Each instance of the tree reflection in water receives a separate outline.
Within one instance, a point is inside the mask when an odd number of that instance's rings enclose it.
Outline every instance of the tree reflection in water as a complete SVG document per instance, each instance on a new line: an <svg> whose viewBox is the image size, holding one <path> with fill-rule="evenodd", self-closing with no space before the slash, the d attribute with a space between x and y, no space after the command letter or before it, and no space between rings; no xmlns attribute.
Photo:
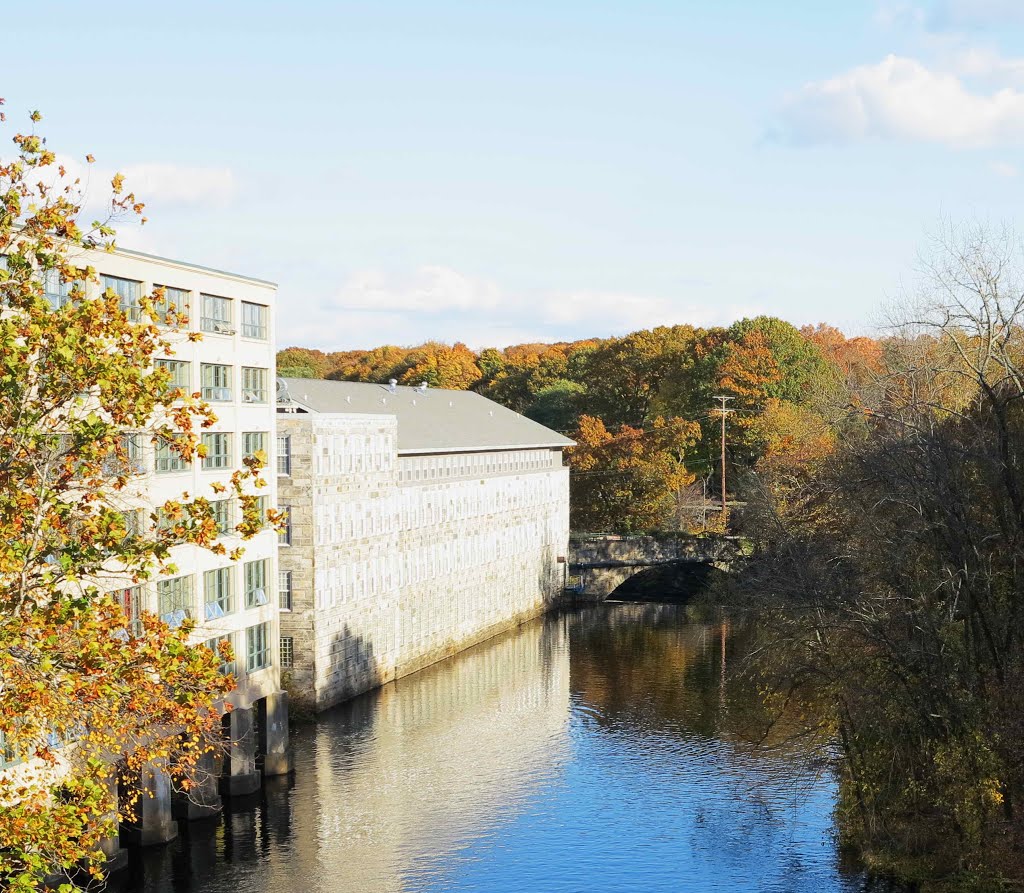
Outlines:
<svg viewBox="0 0 1024 893"><path fill-rule="evenodd" d="M803 893L879 892L896 889L840 863L831 829L835 787L819 743L790 736L794 727L770 726L753 685L734 671L751 646L753 630L679 607L654 604L610 604L552 615L329 712L295 736L297 773L291 781L269 785L249 802L234 801L221 819L185 826L178 842L135 857L118 889L156 893L347 893L477 893L746 890Z"/></svg>

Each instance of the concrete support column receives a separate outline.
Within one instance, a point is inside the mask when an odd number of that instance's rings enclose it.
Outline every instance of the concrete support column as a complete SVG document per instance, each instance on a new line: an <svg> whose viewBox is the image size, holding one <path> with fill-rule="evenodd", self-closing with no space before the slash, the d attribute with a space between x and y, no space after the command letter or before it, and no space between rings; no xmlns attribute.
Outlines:
<svg viewBox="0 0 1024 893"><path fill-rule="evenodd" d="M194 776L188 791L175 791L173 799L173 813L176 818L192 821L218 815L222 810L223 806L218 787L219 777L222 771L223 757L218 753L211 752L202 756L197 763Z"/></svg>
<svg viewBox="0 0 1024 893"><path fill-rule="evenodd" d="M254 793L259 789L261 776L256 766L257 745L256 712L254 708L234 708L228 716L228 729L227 762L226 771L222 779L223 790L230 796L242 796Z"/></svg>
<svg viewBox="0 0 1024 893"><path fill-rule="evenodd" d="M289 702L287 692L280 691L269 695L257 702L260 734L260 751L264 776L276 776L285 775L293 770L292 753L289 742L288 711Z"/></svg>
<svg viewBox="0 0 1024 893"><path fill-rule="evenodd" d="M162 762L145 763L134 784L139 796L134 805L134 820L123 825L123 832L131 844L142 846L150 846L164 844L176 838L179 831L172 812L172 790L170 778Z"/></svg>

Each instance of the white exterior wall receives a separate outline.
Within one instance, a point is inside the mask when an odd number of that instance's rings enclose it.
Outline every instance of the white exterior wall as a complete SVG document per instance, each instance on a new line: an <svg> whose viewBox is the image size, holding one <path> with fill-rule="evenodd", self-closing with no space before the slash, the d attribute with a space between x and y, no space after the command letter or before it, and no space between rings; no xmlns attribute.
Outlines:
<svg viewBox="0 0 1024 893"><path fill-rule="evenodd" d="M269 464L262 475L268 486L251 492L268 497L269 506L277 506L275 463L275 286L261 281L129 252L96 253L86 259L100 273L142 282L142 294L149 296L155 284L188 290L188 322L172 339L176 347L170 358L191 362L190 392L199 391L201 363L223 364L232 367L232 400L210 404L218 420L207 432L231 433L231 468L204 471L199 460L182 472L156 473L154 447L144 442L145 475L137 481L140 503L149 510L185 493L215 499L231 495L213 493L210 483L229 481L233 469L242 468L243 432L265 432ZM232 535L220 538L228 553L240 545L245 553L238 563L194 545L174 547L171 560L179 570L174 576L193 576L193 614L198 620L192 639L197 642L232 635L238 686L228 700L239 708L281 689L278 655L279 627L276 599L277 563L277 533L269 529L246 541ZM224 567L232 567L234 611L211 622L204 618L203 572ZM201 297L204 292L232 300L233 335L203 332L201 341L189 342L187 332L201 332ZM246 629L267 622L271 659L269 667L246 673ZM244 563L267 559L267 605L245 608ZM267 403L242 402L241 367L267 368ZM241 301L267 306L267 338L261 339L242 337ZM158 614L155 579L143 585L144 609ZM233 505L233 525L241 518L236 499ZM89 283L90 292L99 293L101 285Z"/></svg>
<svg viewBox="0 0 1024 893"><path fill-rule="evenodd" d="M278 416L278 433L291 436L291 475L279 479L282 503L293 506L293 545L281 550L281 570L292 571L293 611L282 615L282 635L292 637L295 654L289 689L319 709L430 664L547 609L561 590L568 539L568 470L562 467L560 450L525 450L397 456L397 421L393 415L283 415Z"/></svg>

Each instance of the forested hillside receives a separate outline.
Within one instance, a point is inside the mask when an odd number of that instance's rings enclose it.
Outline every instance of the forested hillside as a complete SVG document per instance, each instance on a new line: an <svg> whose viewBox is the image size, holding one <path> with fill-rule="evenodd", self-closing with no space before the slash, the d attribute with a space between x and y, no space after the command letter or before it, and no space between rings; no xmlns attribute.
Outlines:
<svg viewBox="0 0 1024 893"><path fill-rule="evenodd" d="M726 396L727 475L730 497L742 496L744 473L760 464L818 455L831 448L828 417L855 381L866 378L879 367L882 346L868 338L851 338L827 325L799 329L775 317L741 320L728 328L698 328L682 324L639 331L623 337L550 344L526 344L474 352L463 344L429 343L414 347L381 346L373 349L330 353L298 347L285 348L277 356L281 375L412 385L424 382L435 388L472 389L577 440L578 446L569 454L573 472L573 529L635 531L657 528L703 527L719 517L721 414L719 396Z"/></svg>

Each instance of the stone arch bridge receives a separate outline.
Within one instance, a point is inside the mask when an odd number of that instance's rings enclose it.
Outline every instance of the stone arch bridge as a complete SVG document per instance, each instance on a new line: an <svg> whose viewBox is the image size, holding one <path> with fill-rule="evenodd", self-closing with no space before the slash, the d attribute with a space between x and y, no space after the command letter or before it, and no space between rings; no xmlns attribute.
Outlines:
<svg viewBox="0 0 1024 893"><path fill-rule="evenodd" d="M595 534L574 534L569 545L567 593L586 600L604 600L629 579L653 568L677 566L711 566L727 572L742 553L738 537L719 535L696 536L680 534L626 536Z"/></svg>

